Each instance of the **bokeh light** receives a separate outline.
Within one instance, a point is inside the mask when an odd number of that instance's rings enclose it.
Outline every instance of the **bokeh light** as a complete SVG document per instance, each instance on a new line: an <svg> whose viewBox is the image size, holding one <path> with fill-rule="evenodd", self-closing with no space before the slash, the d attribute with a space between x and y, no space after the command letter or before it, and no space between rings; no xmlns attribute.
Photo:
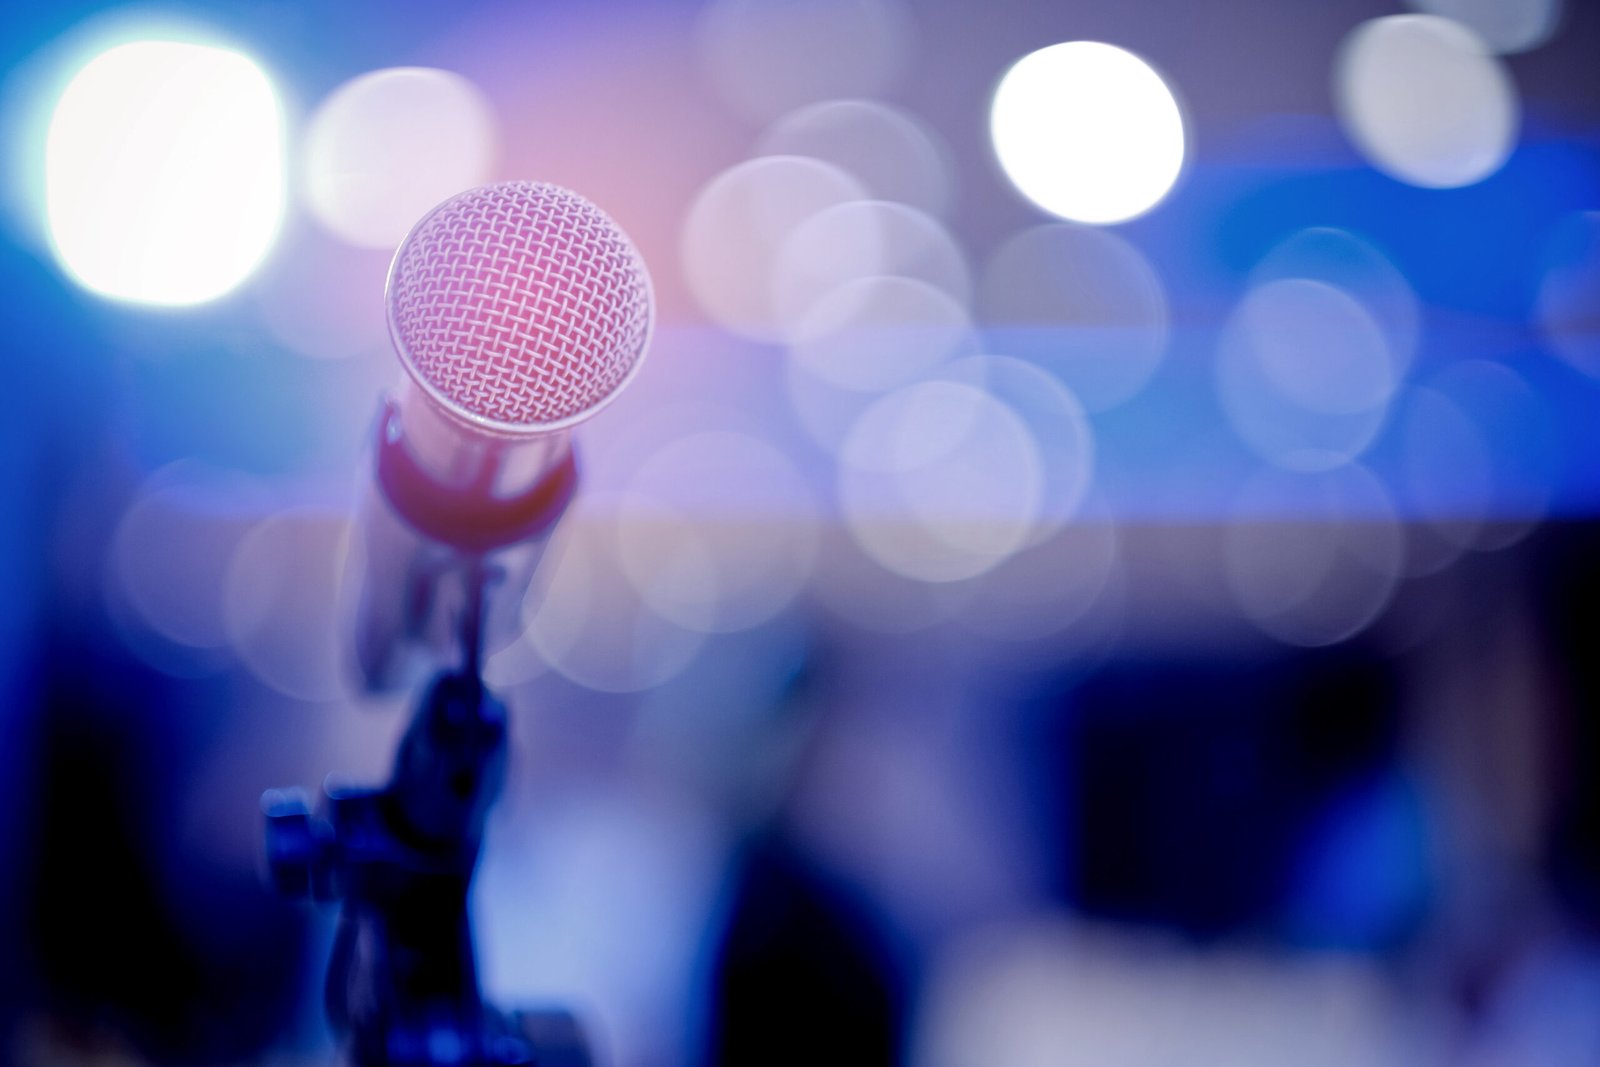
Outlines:
<svg viewBox="0 0 1600 1067"><path fill-rule="evenodd" d="M1600 495L1600 97L1590 91L1600 9L1558 0L1399 0L1386 4L922 4L907 0L697 0L692 4L468 4L340 9L273 0L212 14L273 79L281 228L235 294L197 312L152 311L103 301L53 260L45 197L47 124L73 72L112 44L188 38L182 21L139 6L86 13L13 3L0 120L18 186L0 224L15 380L0 414L0 699L0 865L28 951L0 956L0 988L41 992L0 1008L26 1060L304 1064L338 1058L320 1001L335 903L298 914L257 883L260 790L322 780L381 788L429 676L463 667L443 639L392 692L363 687L349 647L373 484L374 405L409 382L388 340L383 287L396 240L459 188L517 175L570 186L625 221L657 284L659 319L642 373L572 439L582 483L560 523L507 558L478 666L509 712L505 774L472 890L483 995L497 1005L571 1006L616 1067L866 1059L924 1066L1577 1067L1600 1049L1600 819L1600 752L1588 740ZM501 445L407 418L428 465L471 466ZM463 605L421 576L389 591L447 631ZM81 964L132 929L136 983ZM550 456L536 445L478 489L498 495ZM190 92L149 111L163 122L206 103ZM453 554L440 544L412 561L429 573ZM143 133L106 130L107 152Z"/></svg>
<svg viewBox="0 0 1600 1067"><path fill-rule="evenodd" d="M978 586L970 581L929 582L888 569L866 552L852 533L825 538L809 592L829 615L865 633L900 635L925 632L952 622L966 610Z"/></svg>
<svg viewBox="0 0 1600 1067"><path fill-rule="evenodd" d="M1039 449L1041 481L1041 508L1029 544L1037 544L1048 539L1065 524L1076 519L1094 484L1096 447L1093 426L1076 396L1043 369L1018 358L983 354L960 359L941 369L939 376L980 388L1007 406L1023 422Z"/></svg>
<svg viewBox="0 0 1600 1067"><path fill-rule="evenodd" d="M466 78L445 70L413 67L378 70L359 76L336 88L311 117L305 137L303 175L308 208L325 227L346 241L362 247L392 250L422 215L453 194L489 181L497 149L497 125L487 98Z"/></svg>
<svg viewBox="0 0 1600 1067"><path fill-rule="evenodd" d="M193 649L221 649L230 642L223 610L223 586L235 550L269 504L265 489L243 476L206 467L193 461L178 461L149 476L119 521L112 540L110 561L113 591L126 599L140 623L170 642Z"/></svg>
<svg viewBox="0 0 1600 1067"><path fill-rule="evenodd" d="M1382 484L1361 466L1350 464L1333 471L1307 474L1270 471L1259 474L1241 493L1226 539L1226 576L1236 604L1247 619L1265 633L1291 646L1313 647L1333 644L1351 637L1371 624L1390 602L1404 569L1404 537L1388 495Z"/></svg>
<svg viewBox="0 0 1600 1067"><path fill-rule="evenodd" d="M758 154L808 156L836 165L856 178L873 198L902 203L938 217L944 215L951 207L953 179L948 152L929 128L908 113L881 102L862 100L839 100L820 103L784 116L769 128L758 143Z"/></svg>
<svg viewBox="0 0 1600 1067"><path fill-rule="evenodd" d="M224 587L224 609L229 638L236 653L258 680L287 696L305 701L329 701L347 697L352 687L340 591L344 586L346 551L351 525L347 515L311 509L295 509L268 517L251 529L237 546L229 565Z"/></svg>
<svg viewBox="0 0 1600 1067"><path fill-rule="evenodd" d="M1026 545L1039 518L1042 481L1038 448L1024 422L987 392L959 382L930 381L895 391L866 410L853 428L840 456L839 499L849 531L864 551L888 570L923 581L944 582L969 578L988 570Z"/></svg>
<svg viewBox="0 0 1600 1067"><path fill-rule="evenodd" d="M1422 313L1419 298L1401 270L1385 253L1368 240L1348 230L1329 227L1310 227L1294 233L1272 248L1250 272L1252 286L1291 278L1326 283L1357 301L1382 333L1397 380L1409 367L1416 350L1421 329Z"/></svg>
<svg viewBox="0 0 1600 1067"><path fill-rule="evenodd" d="M1291 1062L1309 1067L1402 1067L1430 1056L1419 1049L1412 1022L1394 1009L1387 981L1377 964L1354 957L1274 955L1222 950L1198 951L1154 931L1117 931L1075 925L1063 916L1037 916L979 928L949 942L936 963L919 1019L916 1063L937 1067L982 1063L1010 1067L1164 1067L1173 1063L1265 1067Z"/></svg>
<svg viewBox="0 0 1600 1067"><path fill-rule="evenodd" d="M890 275L920 280L941 289L963 306L971 299L971 277L966 258L949 231L933 217L908 206L886 201L848 201L818 212L793 229L779 251L773 274L773 305L781 321L798 322L821 299L847 283Z"/></svg>
<svg viewBox="0 0 1600 1067"><path fill-rule="evenodd" d="M1281 468L1325 471L1362 454L1378 435L1399 379L1383 333L1365 309L1345 292L1325 283L1301 279L1284 279L1265 283L1249 291L1220 334L1216 376L1222 408L1235 432L1260 455Z"/></svg>
<svg viewBox="0 0 1600 1067"><path fill-rule="evenodd" d="M653 590L687 626L661 613L641 594L624 564L619 523L632 503L626 495L590 492L580 497L551 540L536 583L524 600L525 630L521 638L550 668L579 685L602 692L637 692L663 684L682 672L698 653L716 621L713 601L670 595L682 585L669 585ZM688 529L678 526L675 583L710 574L706 545L683 541Z"/></svg>
<svg viewBox="0 0 1600 1067"><path fill-rule="evenodd" d="M62 266L84 287L113 298L154 305L190 305L214 299L239 286L265 256L279 232L285 203L284 125L277 94L269 78L255 62L236 51L189 42L148 40L122 44L99 54L78 71L57 101L50 122L45 153L45 195L50 238Z"/></svg>
<svg viewBox="0 0 1600 1067"><path fill-rule="evenodd" d="M750 434L710 431L685 436L659 450L639 468L627 491L630 507L619 519L619 550L624 570L646 603L679 625L722 633L748 629L768 621L791 603L809 577L818 542L817 506L810 488L792 462L772 445Z"/></svg>
<svg viewBox="0 0 1600 1067"><path fill-rule="evenodd" d="M510 693L519 687L525 685L546 674L551 670L550 664L542 657L532 643L519 633L517 638L489 654L483 664L483 675L485 682L497 692Z"/></svg>
<svg viewBox="0 0 1600 1067"><path fill-rule="evenodd" d="M799 325L790 346L791 358L808 372L833 385L864 392L880 391L913 381L952 356L976 351L977 337L966 311L944 292L925 283L904 277L883 276L859 279L837 289L816 303Z"/></svg>
<svg viewBox="0 0 1600 1067"><path fill-rule="evenodd" d="M1536 307L1536 318L1547 345L1567 363L1591 377L1600 378L1600 211L1586 211L1570 216L1558 226L1548 242L1547 272L1540 285Z"/></svg>
<svg viewBox="0 0 1600 1067"><path fill-rule="evenodd" d="M1555 416L1550 402L1521 375L1503 363L1478 358L1456 362L1430 379L1427 385L1449 399L1470 421L1485 441L1491 476L1491 519L1478 529L1472 547L1483 552L1505 548L1522 539L1549 514L1566 458L1555 427Z"/></svg>
<svg viewBox="0 0 1600 1067"><path fill-rule="evenodd" d="M1478 37L1455 21L1431 15L1396 15L1370 20L1354 30L1341 47L1334 70L1334 95L1347 135L1374 166L1400 181L1427 188L1454 188L1478 183L1500 169L1513 149L1519 123L1516 90L1507 72Z"/></svg>
<svg viewBox="0 0 1600 1067"><path fill-rule="evenodd" d="M1099 42L1077 41L1054 45L1023 57L1005 73L996 91L990 115L990 130L997 157L1006 175L1029 200L1050 213L1079 222L1098 224L1120 222L1147 212L1167 195L1181 172L1185 154L1184 124L1178 105L1166 83L1144 60L1120 48Z"/></svg>
<svg viewBox="0 0 1600 1067"><path fill-rule="evenodd" d="M1381 332L1367 310L1339 288L1304 278L1267 282L1251 292L1241 307L1239 324L1272 384L1289 400L1311 411L1345 415L1385 406L1398 385L1398 369Z"/></svg>
<svg viewBox="0 0 1600 1067"><path fill-rule="evenodd" d="M752 159L721 173L696 198L683 227L681 250L685 279L707 314L727 330L753 340L771 342L783 339L794 325L775 304L775 266L786 243L803 223L821 211L867 197L861 185L839 168L806 157L778 156Z"/></svg>
<svg viewBox="0 0 1600 1067"><path fill-rule="evenodd" d="M1071 522L1039 524L1044 536L974 580L975 588L956 618L964 629L985 638L1020 643L1050 638L1077 625L1100 606L1115 577L1120 557L1118 529L1104 502L1093 498L1079 505ZM1040 449L1048 464L1049 448Z"/></svg>
<svg viewBox="0 0 1600 1067"><path fill-rule="evenodd" d="M858 390L831 383L813 373L798 360L788 359L784 366L785 397L795 421L812 442L831 455L837 455L857 420L880 396L878 392Z"/></svg>
<svg viewBox="0 0 1600 1067"><path fill-rule="evenodd" d="M1505 54L1527 51L1547 43L1561 26L1564 0L1407 0L1409 6L1418 12L1449 18L1469 28L1495 52Z"/></svg>
<svg viewBox="0 0 1600 1067"><path fill-rule="evenodd" d="M834 98L877 96L894 84L908 63L911 29L908 13L898 0L816 0L775 4L765 0L712 0L702 12L697 29L697 44L710 81L730 108L757 121L770 121L801 106Z"/></svg>
<svg viewBox="0 0 1600 1067"><path fill-rule="evenodd" d="M817 446L837 457L861 414L886 392L942 376L953 361L976 355L982 345L965 307L936 287L909 278L885 275L843 284L816 303L797 331L784 366L785 395L796 422ZM965 380L982 388L969 371Z"/></svg>
<svg viewBox="0 0 1600 1067"><path fill-rule="evenodd" d="M1397 503L1408 521L1407 573L1414 576L1441 570L1478 542L1490 512L1494 487L1494 469L1488 441L1469 415L1447 396L1434 388L1412 388L1396 418L1401 452L1396 491Z"/></svg>
<svg viewBox="0 0 1600 1067"><path fill-rule="evenodd" d="M994 254L980 278L979 312L991 350L1028 359L1053 373L1091 411L1107 410L1132 398L1149 382L1165 353L1169 330L1169 311L1164 286L1148 261L1133 245L1114 234L1084 226L1053 224L1030 229L1012 238Z"/></svg>

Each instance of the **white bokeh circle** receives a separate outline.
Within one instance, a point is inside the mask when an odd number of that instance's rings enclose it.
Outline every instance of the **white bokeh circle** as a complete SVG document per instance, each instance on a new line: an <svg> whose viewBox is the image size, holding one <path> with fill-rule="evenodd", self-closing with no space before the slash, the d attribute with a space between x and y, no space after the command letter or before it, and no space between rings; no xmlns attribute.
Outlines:
<svg viewBox="0 0 1600 1067"><path fill-rule="evenodd" d="M1037 50L1018 61L1002 76L990 110L990 130L996 155L1005 174L1029 200L1054 215L1084 223L1101 224L1124 221L1147 212L1166 196L1181 173L1185 154L1184 122L1174 94L1158 73L1141 58L1117 46L1091 41L1072 41Z"/></svg>
<svg viewBox="0 0 1600 1067"><path fill-rule="evenodd" d="M377 70L359 76L337 87L312 115L305 134L303 176L307 204L314 217L338 237L360 247L392 250L421 217L449 196L489 181L498 148L497 122L488 100L472 82L457 73L433 68L408 67Z"/></svg>
<svg viewBox="0 0 1600 1067"><path fill-rule="evenodd" d="M1334 68L1334 96L1347 135L1374 166L1402 182L1426 188L1455 188L1480 182L1501 168L1515 145L1519 120L1516 89L1502 64L1473 33L1455 21L1432 15L1393 15L1370 20L1356 28L1341 46Z"/></svg>

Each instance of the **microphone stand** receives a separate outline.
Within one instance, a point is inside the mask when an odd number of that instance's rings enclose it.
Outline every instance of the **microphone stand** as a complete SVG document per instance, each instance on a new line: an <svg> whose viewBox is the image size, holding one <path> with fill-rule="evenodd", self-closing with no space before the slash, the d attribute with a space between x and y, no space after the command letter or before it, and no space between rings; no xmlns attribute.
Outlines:
<svg viewBox="0 0 1600 1067"><path fill-rule="evenodd" d="M299 791L270 791L263 796L270 878L284 894L343 902L326 982L326 1012L351 1067L591 1067L587 1043L575 1018L564 1010L500 1012L485 1002L480 989L468 905L486 817L502 786L506 759L506 707L485 687L480 673L486 589L500 577L480 556L463 557L470 593L460 624L461 667L437 674L418 705L398 748L389 784L377 789L324 786L324 801L317 815Z"/></svg>

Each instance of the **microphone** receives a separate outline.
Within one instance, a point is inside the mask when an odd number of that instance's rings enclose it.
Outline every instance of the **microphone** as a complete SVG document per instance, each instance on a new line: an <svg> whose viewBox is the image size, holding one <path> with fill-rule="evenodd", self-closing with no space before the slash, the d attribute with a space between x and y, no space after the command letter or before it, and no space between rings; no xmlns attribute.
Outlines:
<svg viewBox="0 0 1600 1067"><path fill-rule="evenodd" d="M490 649L515 634L519 606L546 542L577 485L570 430L613 400L639 369L654 323L651 281L638 251L613 220L587 199L553 184L518 181L485 186L453 196L422 218L398 246L385 290L390 334L407 376L379 413L374 474L362 504L357 533L362 551L354 646L363 683L372 692L407 684L457 647L465 612L475 611L482 563L500 584L488 599L483 638Z"/></svg>

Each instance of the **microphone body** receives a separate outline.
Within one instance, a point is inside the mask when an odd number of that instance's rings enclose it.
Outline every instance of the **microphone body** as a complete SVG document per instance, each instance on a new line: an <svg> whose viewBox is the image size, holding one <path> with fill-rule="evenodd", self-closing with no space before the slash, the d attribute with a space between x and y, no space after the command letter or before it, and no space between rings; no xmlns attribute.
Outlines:
<svg viewBox="0 0 1600 1067"><path fill-rule="evenodd" d="M556 186L520 182L484 187L449 199L419 222L401 244L390 272L387 296L390 330L407 377L381 410L373 442L374 474L359 508L360 580L354 629L356 659L365 688L375 692L413 683L425 671L458 654L466 614L484 601L482 644L490 652L520 632L519 609L550 535L577 486L571 429L611 401L639 368L653 321L653 300L643 262L618 226L589 202ZM486 573L493 585L481 599L473 587Z"/></svg>

